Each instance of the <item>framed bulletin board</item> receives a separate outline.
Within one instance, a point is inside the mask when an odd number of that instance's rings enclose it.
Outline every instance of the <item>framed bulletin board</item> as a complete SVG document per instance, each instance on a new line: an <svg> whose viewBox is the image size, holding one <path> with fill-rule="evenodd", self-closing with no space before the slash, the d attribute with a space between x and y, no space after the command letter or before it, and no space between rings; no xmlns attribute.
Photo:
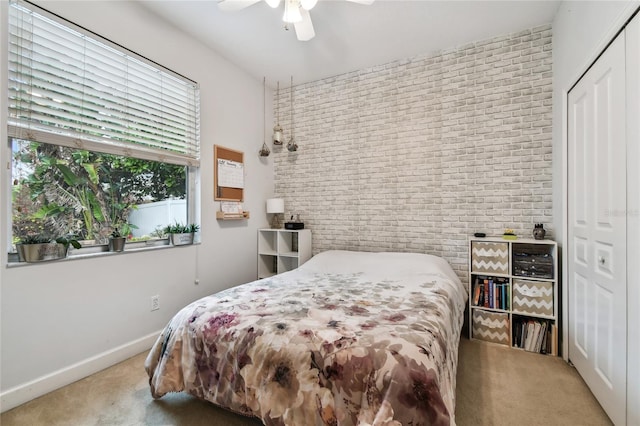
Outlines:
<svg viewBox="0 0 640 426"><path fill-rule="evenodd" d="M214 201L243 201L244 191L244 173L243 152L234 150L216 145L214 145Z"/></svg>

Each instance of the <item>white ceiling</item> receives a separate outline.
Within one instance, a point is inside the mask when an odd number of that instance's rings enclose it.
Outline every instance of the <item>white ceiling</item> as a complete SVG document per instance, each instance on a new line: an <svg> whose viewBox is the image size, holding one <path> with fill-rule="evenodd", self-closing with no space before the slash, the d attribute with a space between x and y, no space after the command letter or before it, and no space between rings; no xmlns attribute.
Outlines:
<svg viewBox="0 0 640 426"><path fill-rule="evenodd" d="M143 1L139 4L196 37L231 62L239 66L260 80L266 76L269 87L274 87L276 81L281 81L281 87L288 87L291 74L295 84L311 81L422 54L430 53L552 22L560 2L555 0L527 1L478 1L378 0L368 6L341 0L321 0L310 13L317 36L308 42L297 41L294 29L286 31L282 20L283 6L273 10L263 1L239 11L231 12L218 10L217 0Z"/></svg>

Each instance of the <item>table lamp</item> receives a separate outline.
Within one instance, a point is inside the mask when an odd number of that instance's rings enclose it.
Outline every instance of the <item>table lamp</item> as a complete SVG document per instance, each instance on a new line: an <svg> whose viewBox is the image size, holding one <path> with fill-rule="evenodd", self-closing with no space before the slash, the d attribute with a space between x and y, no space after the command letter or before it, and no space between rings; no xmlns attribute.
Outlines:
<svg viewBox="0 0 640 426"><path fill-rule="evenodd" d="M278 229L282 228L282 222L280 218L280 214L284 214L284 200L280 198L273 198L267 200L267 214L273 214L271 225L271 229Z"/></svg>

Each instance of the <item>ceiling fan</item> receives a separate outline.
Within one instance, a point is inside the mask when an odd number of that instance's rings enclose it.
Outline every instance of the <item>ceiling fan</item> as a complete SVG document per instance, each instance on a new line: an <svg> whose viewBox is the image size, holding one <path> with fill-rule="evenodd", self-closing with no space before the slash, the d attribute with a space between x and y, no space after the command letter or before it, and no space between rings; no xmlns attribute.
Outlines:
<svg viewBox="0 0 640 426"><path fill-rule="evenodd" d="M315 37L315 33L309 12L316 4L319 0L284 0L284 11L283 20L287 30L289 24L293 24L299 41L307 41ZM218 6L221 10L228 11L235 11L243 9L261 1L262 0L219 0ZM264 0L271 8L277 8L280 4L280 0ZM374 0L345 0L352 2L367 5L372 4Z"/></svg>

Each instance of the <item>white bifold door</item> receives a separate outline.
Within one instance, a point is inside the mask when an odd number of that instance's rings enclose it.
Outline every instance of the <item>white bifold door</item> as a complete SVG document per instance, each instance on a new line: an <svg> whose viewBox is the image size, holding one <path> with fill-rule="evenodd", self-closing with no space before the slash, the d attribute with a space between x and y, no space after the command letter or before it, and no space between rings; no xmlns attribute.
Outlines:
<svg viewBox="0 0 640 426"><path fill-rule="evenodd" d="M623 30L568 94L568 224L567 258L568 276L568 337L569 359L575 366L615 425L626 425L627 323L627 280L626 181L625 34ZM636 268L640 266L640 259L632 266Z"/></svg>

